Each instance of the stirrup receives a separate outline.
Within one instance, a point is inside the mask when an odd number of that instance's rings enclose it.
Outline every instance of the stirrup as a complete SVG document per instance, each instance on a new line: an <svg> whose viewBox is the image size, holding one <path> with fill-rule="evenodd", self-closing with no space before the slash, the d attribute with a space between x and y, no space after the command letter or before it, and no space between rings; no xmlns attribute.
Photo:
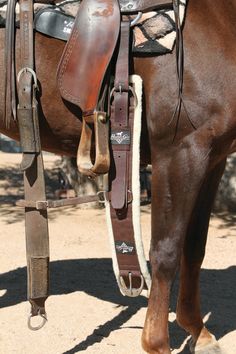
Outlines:
<svg viewBox="0 0 236 354"><path fill-rule="evenodd" d="M122 292L123 295L131 297L136 297L140 295L143 289L144 285L144 278L142 274L140 274L141 284L139 288L133 288L132 285L132 274L133 273L129 272L129 289L126 285L123 276L120 275L117 279L118 284L121 292Z"/></svg>
<svg viewBox="0 0 236 354"><path fill-rule="evenodd" d="M109 136L109 121L105 112L97 111L92 114L88 116L84 116L80 141L77 154L77 161L78 169L82 174L86 175L91 178L94 178L99 175L108 173L110 166ZM92 141L93 135L92 126L94 127L95 143L95 161L93 164L91 160Z"/></svg>

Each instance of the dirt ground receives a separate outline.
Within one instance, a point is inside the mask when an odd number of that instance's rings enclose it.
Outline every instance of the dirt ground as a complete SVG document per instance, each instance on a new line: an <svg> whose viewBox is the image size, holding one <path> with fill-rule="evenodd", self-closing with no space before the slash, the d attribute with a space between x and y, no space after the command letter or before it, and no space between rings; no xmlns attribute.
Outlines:
<svg viewBox="0 0 236 354"><path fill-rule="evenodd" d="M72 354L81 352L101 354L143 354L140 344L140 338L145 316L147 301L145 297L130 299L123 297L118 290L112 272L109 247L106 229L104 210L97 210L73 208L49 211L50 248L51 252L51 295L47 302L48 323L41 331L33 332L27 329L27 315L30 307L26 299L26 280L24 226L23 210L14 206L15 201L23 195L22 181L18 166L20 161L20 155L0 153L0 199L1 203L0 222L1 231L0 266L0 353L7 354ZM202 310L206 324L216 336L227 354L236 354L236 231L234 215L223 215L212 218L206 255L201 276L202 300ZM177 325L175 319L175 308L177 285L177 280L174 286L170 310L170 330L171 344L174 354L188 354L187 336ZM45 155L45 165L47 169L48 195L52 196L57 186L58 158L51 155ZM150 206L142 207L142 221L144 242L147 250L150 237Z"/></svg>

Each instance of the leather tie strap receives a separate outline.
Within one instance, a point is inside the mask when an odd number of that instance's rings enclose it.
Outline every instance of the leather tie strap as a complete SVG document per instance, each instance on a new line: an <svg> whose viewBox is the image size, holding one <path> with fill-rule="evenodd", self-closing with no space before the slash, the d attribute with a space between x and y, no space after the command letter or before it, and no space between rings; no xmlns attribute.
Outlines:
<svg viewBox="0 0 236 354"><path fill-rule="evenodd" d="M5 86L4 99L4 117L6 126L9 130L10 126L11 117L13 116L16 120L16 94L15 71L15 50L14 46L15 38L15 12L16 0L8 0L7 7L6 17L6 21L7 25L5 31L5 66L4 71L5 77L5 81L4 88Z"/></svg>

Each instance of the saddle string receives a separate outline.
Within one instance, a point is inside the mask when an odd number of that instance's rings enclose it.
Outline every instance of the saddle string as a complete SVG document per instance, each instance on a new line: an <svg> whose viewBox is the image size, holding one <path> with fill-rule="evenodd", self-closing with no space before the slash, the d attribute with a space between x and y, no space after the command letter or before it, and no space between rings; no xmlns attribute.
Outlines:
<svg viewBox="0 0 236 354"><path fill-rule="evenodd" d="M173 0L173 9L175 18L176 36L176 72L178 87L178 94L177 103L174 111L168 125L172 125L171 124L175 118L177 118L175 127L175 131L173 141L175 140L177 134L182 107L183 107L189 121L194 130L196 127L193 122L190 116L183 98L183 89L184 67L184 54L183 35L181 23L180 18L180 14L179 10L180 2L179 0Z"/></svg>
<svg viewBox="0 0 236 354"><path fill-rule="evenodd" d="M13 116L14 120L16 120L16 97L15 64L15 26L13 25L15 22L15 9L17 0L9 1L8 0L6 16L6 21L7 25L5 31L5 45L4 68L5 74L4 81L4 108L3 112L5 125L8 130L10 127L11 117Z"/></svg>

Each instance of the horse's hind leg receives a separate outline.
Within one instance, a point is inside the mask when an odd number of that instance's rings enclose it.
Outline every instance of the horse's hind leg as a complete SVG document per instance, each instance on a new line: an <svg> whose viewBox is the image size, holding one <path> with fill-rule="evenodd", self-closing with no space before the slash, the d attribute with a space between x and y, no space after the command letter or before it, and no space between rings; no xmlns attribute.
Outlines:
<svg viewBox="0 0 236 354"><path fill-rule="evenodd" d="M177 309L177 321L186 331L190 333L192 337L191 344L191 351L194 353L221 353L220 349L214 338L204 326L201 314L200 307L199 280L200 269L205 253L205 248L208 230L210 216L215 195L217 191L218 185L225 167L225 161L216 166L204 182L195 205L189 225L182 256L180 278L180 285ZM206 347L208 348L206 352Z"/></svg>

